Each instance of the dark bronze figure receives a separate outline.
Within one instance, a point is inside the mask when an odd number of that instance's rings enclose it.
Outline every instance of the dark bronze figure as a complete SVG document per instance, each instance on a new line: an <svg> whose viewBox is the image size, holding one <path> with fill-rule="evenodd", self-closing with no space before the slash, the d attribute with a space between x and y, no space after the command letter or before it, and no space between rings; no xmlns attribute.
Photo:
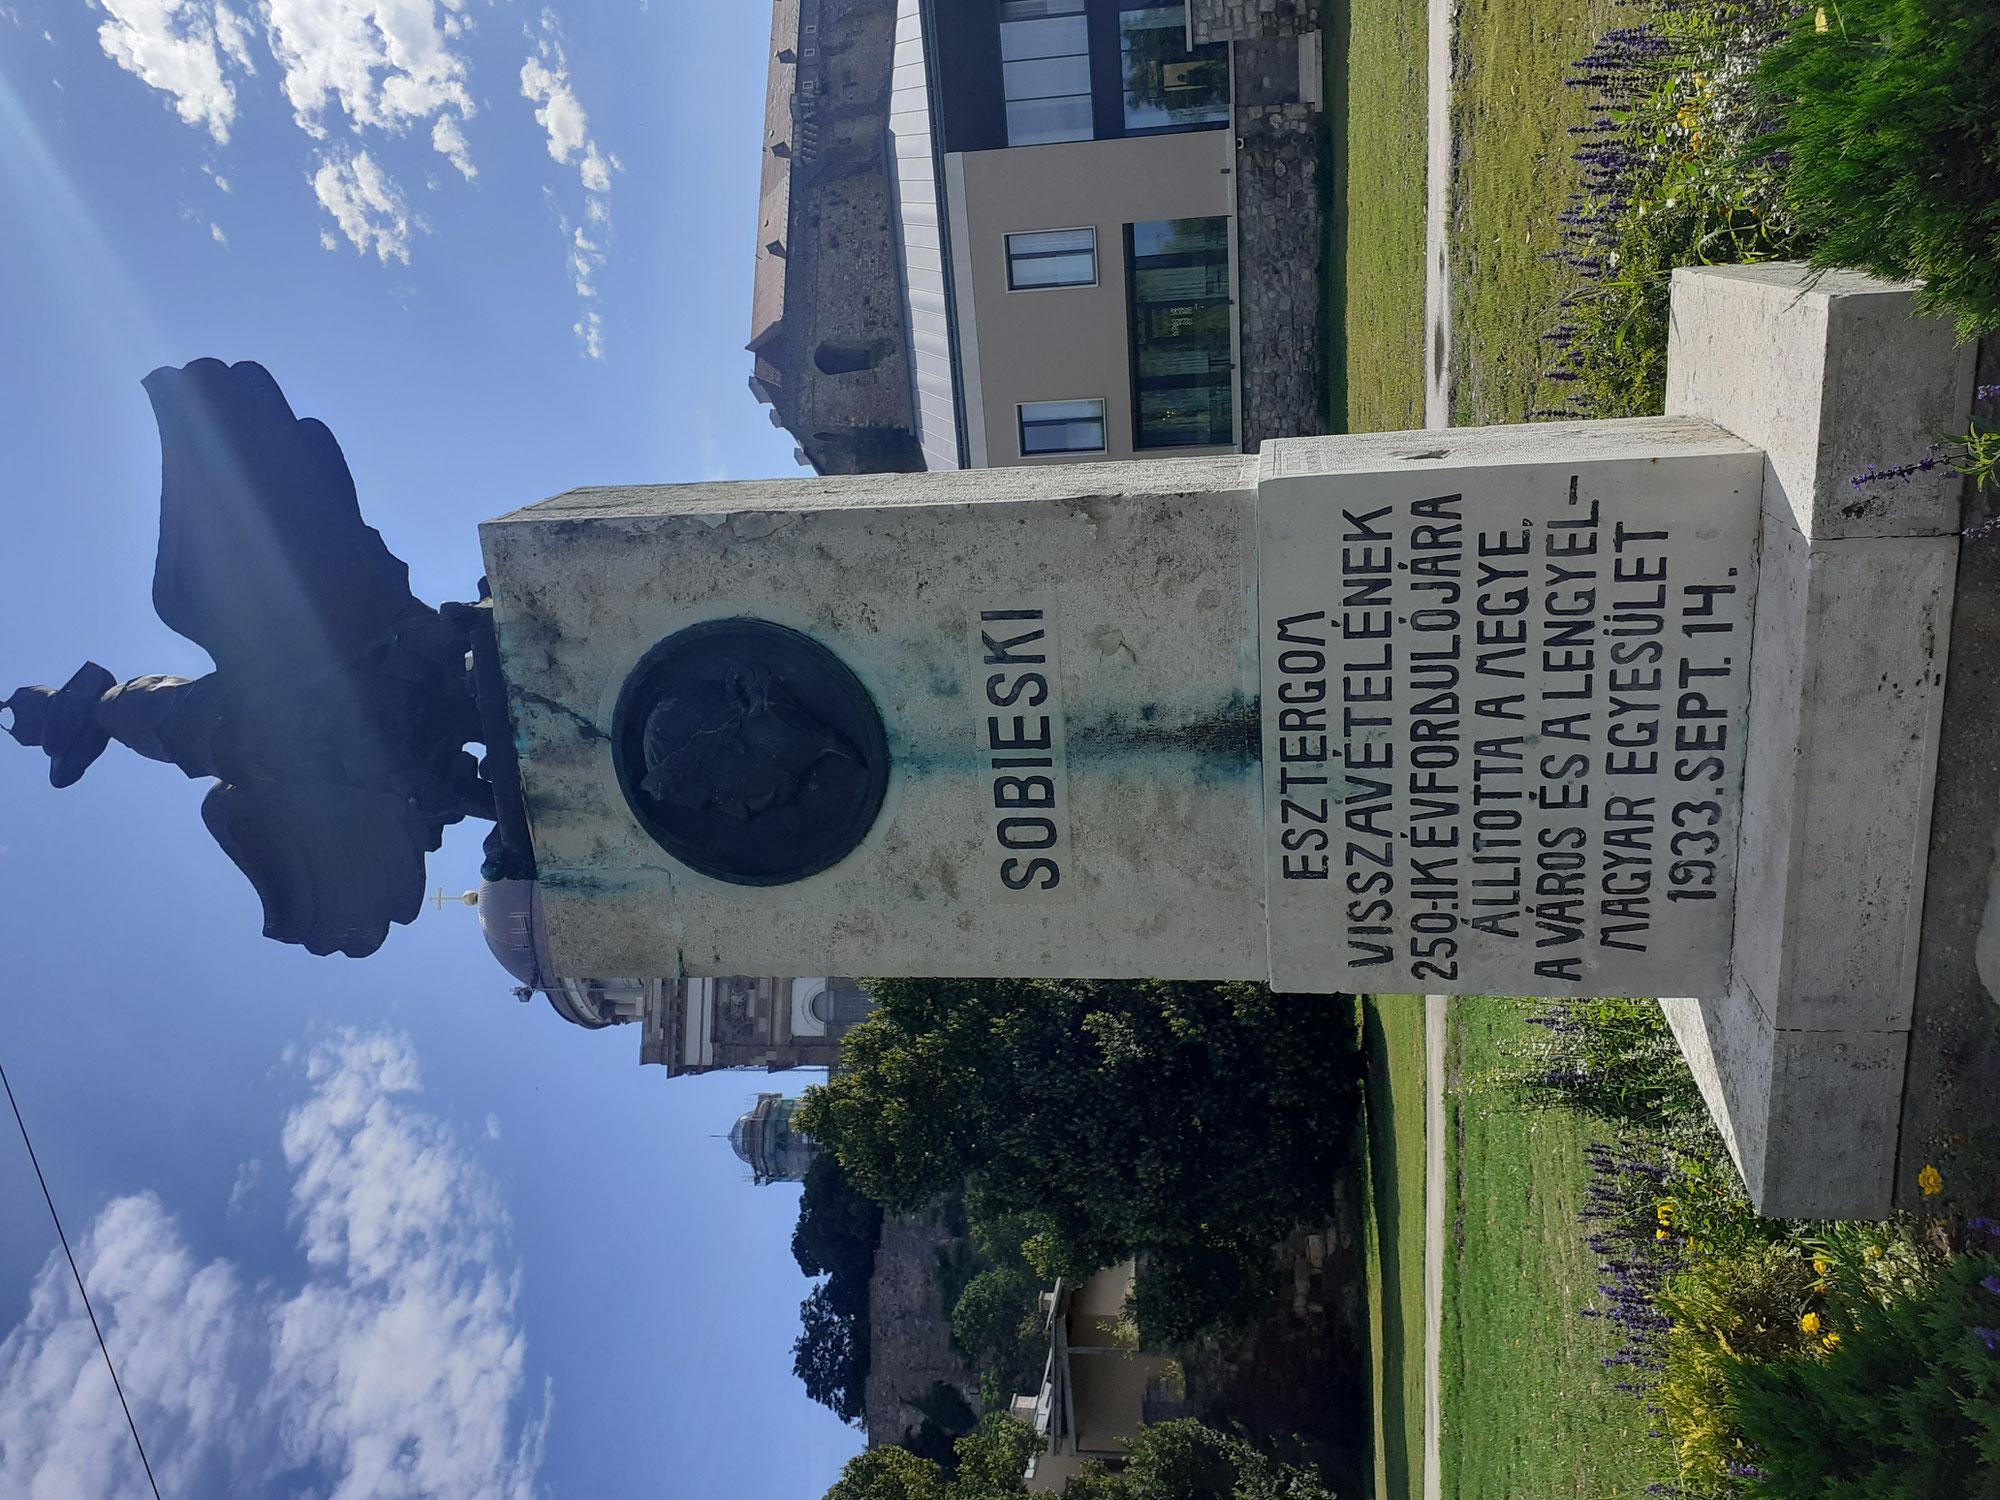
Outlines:
<svg viewBox="0 0 2000 1500"><path fill-rule="evenodd" d="M322 954L368 955L381 946L391 922L413 921L424 895L424 856L440 846L443 828L468 816L501 820L501 835L487 841L490 873L532 874L502 703L481 702L474 676L498 682L488 609L461 604L432 609L411 594L407 568L361 518L351 475L335 438L320 421L296 418L275 380L258 364L205 360L155 371L144 381L159 425L163 457L161 529L152 597L161 620L208 651L216 670L196 680L151 675L124 682L89 662L60 689L23 687L4 702L14 739L47 752L54 786L74 784L113 739L195 777L216 778L201 808L206 826L260 894L267 936ZM464 746L494 743L485 771ZM476 675L468 653L487 658Z"/></svg>
<svg viewBox="0 0 2000 1500"><path fill-rule="evenodd" d="M830 868L854 850L871 829L886 792L890 759L882 717L872 696L844 661L812 638L769 621L739 616L692 625L657 645L630 675L614 715L613 761L630 809L647 832L676 859L713 878L742 885L784 885Z"/></svg>

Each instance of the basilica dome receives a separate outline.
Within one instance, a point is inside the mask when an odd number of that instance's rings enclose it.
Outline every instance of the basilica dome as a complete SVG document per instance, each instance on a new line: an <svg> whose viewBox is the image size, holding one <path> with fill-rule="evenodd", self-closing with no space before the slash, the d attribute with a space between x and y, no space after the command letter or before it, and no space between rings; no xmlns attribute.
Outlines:
<svg viewBox="0 0 2000 1500"><path fill-rule="evenodd" d="M566 1020L590 1030L641 1019L647 987L641 980L567 979L554 974L538 883L532 880L505 879L486 881L480 889L478 907L482 932L495 959L527 990L545 994L554 1010Z"/></svg>

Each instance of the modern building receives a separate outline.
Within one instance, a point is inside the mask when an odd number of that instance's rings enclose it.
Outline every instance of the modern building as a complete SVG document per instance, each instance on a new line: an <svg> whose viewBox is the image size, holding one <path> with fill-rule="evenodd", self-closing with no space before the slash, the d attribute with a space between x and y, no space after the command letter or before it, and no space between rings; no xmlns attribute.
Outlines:
<svg viewBox="0 0 2000 1500"><path fill-rule="evenodd" d="M482 931L495 958L520 983L515 994L525 1002L540 992L563 1019L591 1031L627 1024L638 1027L641 1063L662 1065L670 1075L759 1066L772 1072L797 1067L833 1067L838 1064L841 1038L873 1010L873 1000L857 981L835 977L783 978L576 978L559 976L551 959L537 883L529 880L486 881L477 901Z"/></svg>
<svg viewBox="0 0 2000 1500"><path fill-rule="evenodd" d="M1265 437L1323 430L1318 0L777 0L753 317L754 389L819 471L976 467L1254 450Z"/></svg>
<svg viewBox="0 0 2000 1500"><path fill-rule="evenodd" d="M1011 1414L1032 1425L1043 1444L1026 1471L1026 1489L1031 1493L1056 1493L1091 1461L1122 1459L1143 1425L1189 1415L1184 1388L1169 1357L1137 1352L1124 1309L1135 1280L1136 1264L1128 1259L1073 1286L1060 1280L1043 1298L1049 1334L1049 1354L1040 1391L1015 1397Z"/></svg>
<svg viewBox="0 0 2000 1500"><path fill-rule="evenodd" d="M758 1093L750 1109L736 1121L729 1135L732 1150L751 1171L754 1184L782 1181L801 1182L819 1149L811 1139L792 1128L792 1115L802 1100L772 1092Z"/></svg>

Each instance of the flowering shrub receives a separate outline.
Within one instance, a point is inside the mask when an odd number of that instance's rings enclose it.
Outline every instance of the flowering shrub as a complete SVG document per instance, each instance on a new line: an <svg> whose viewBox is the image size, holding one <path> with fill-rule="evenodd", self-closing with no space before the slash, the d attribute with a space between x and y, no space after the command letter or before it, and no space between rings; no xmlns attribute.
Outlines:
<svg viewBox="0 0 2000 1500"><path fill-rule="evenodd" d="M1975 1355L2000 1365L2000 1222L1899 1218L1886 1223L1781 1221L1756 1215L1655 1002L1631 999L1552 1000L1535 1020L1547 1038L1516 1058L1505 1079L1529 1107L1569 1107L1612 1126L1616 1142L1589 1147L1590 1180L1579 1216L1600 1268L1598 1296L1580 1312L1617 1330L1620 1344L1604 1361L1616 1387L1646 1402L1672 1447L1677 1480L1648 1490L1689 1500L1957 1495L2000 1496L2000 1411L1963 1367ZM1856 1420L1879 1444L1901 1422L1925 1419L1942 1389L1976 1398L1967 1411L1988 1456L1970 1469L1922 1468L1923 1483L1906 1489L1845 1488L1786 1446L1836 1421ZM1927 1316L1956 1354L1946 1383L1884 1366L1883 1342ZM1814 1415L1776 1416L1804 1382L1844 1391L1844 1400L1865 1405L1868 1380L1886 1381L1864 1421L1818 1396ZM1754 1420L1742 1403L1753 1387L1769 1397ZM1943 1181L1933 1166L1921 1186Z"/></svg>
<svg viewBox="0 0 2000 1500"><path fill-rule="evenodd" d="M1590 91L1595 119L1573 130L1584 184L1562 217L1565 246L1555 254L1577 275L1578 286L1562 301L1559 326L1544 338L1554 357L1544 376L1554 391L1535 417L1604 417L1654 414L1663 406L1670 279L1674 266L1765 261L1798 254L1802 245L1783 196L1787 159L1762 143L1780 119L1753 87L1757 61L1786 32L1792 7L1783 0L1664 0L1646 8L1646 21L1607 32L1590 55L1573 64L1570 86Z"/></svg>

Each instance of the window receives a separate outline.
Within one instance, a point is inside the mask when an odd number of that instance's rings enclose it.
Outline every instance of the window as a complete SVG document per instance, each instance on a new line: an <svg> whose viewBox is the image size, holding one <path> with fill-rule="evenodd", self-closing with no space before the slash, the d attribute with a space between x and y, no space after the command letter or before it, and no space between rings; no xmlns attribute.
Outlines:
<svg viewBox="0 0 2000 1500"><path fill-rule="evenodd" d="M1134 223L1125 227L1134 393L1134 446L1139 449L1230 444L1234 439L1227 216Z"/></svg>
<svg viewBox="0 0 2000 1500"><path fill-rule="evenodd" d="M1119 26L1124 99L1124 127L1131 134L1205 126L1228 121L1230 114L1228 51L1223 43L1189 50L1186 45L1187 20L1185 3L1120 7Z"/></svg>
<svg viewBox="0 0 2000 1500"><path fill-rule="evenodd" d="M1006 239L1009 290L1088 285L1096 283L1095 236L1093 228L1007 234Z"/></svg>
<svg viewBox="0 0 2000 1500"><path fill-rule="evenodd" d="M1000 49L1008 146L1020 146L1092 139L1093 129L1087 21L1082 0L1001 0Z"/></svg>
<svg viewBox="0 0 2000 1500"><path fill-rule="evenodd" d="M1019 404L1020 443L1023 456L1052 453L1105 451L1103 400L1091 399L1023 403Z"/></svg>

